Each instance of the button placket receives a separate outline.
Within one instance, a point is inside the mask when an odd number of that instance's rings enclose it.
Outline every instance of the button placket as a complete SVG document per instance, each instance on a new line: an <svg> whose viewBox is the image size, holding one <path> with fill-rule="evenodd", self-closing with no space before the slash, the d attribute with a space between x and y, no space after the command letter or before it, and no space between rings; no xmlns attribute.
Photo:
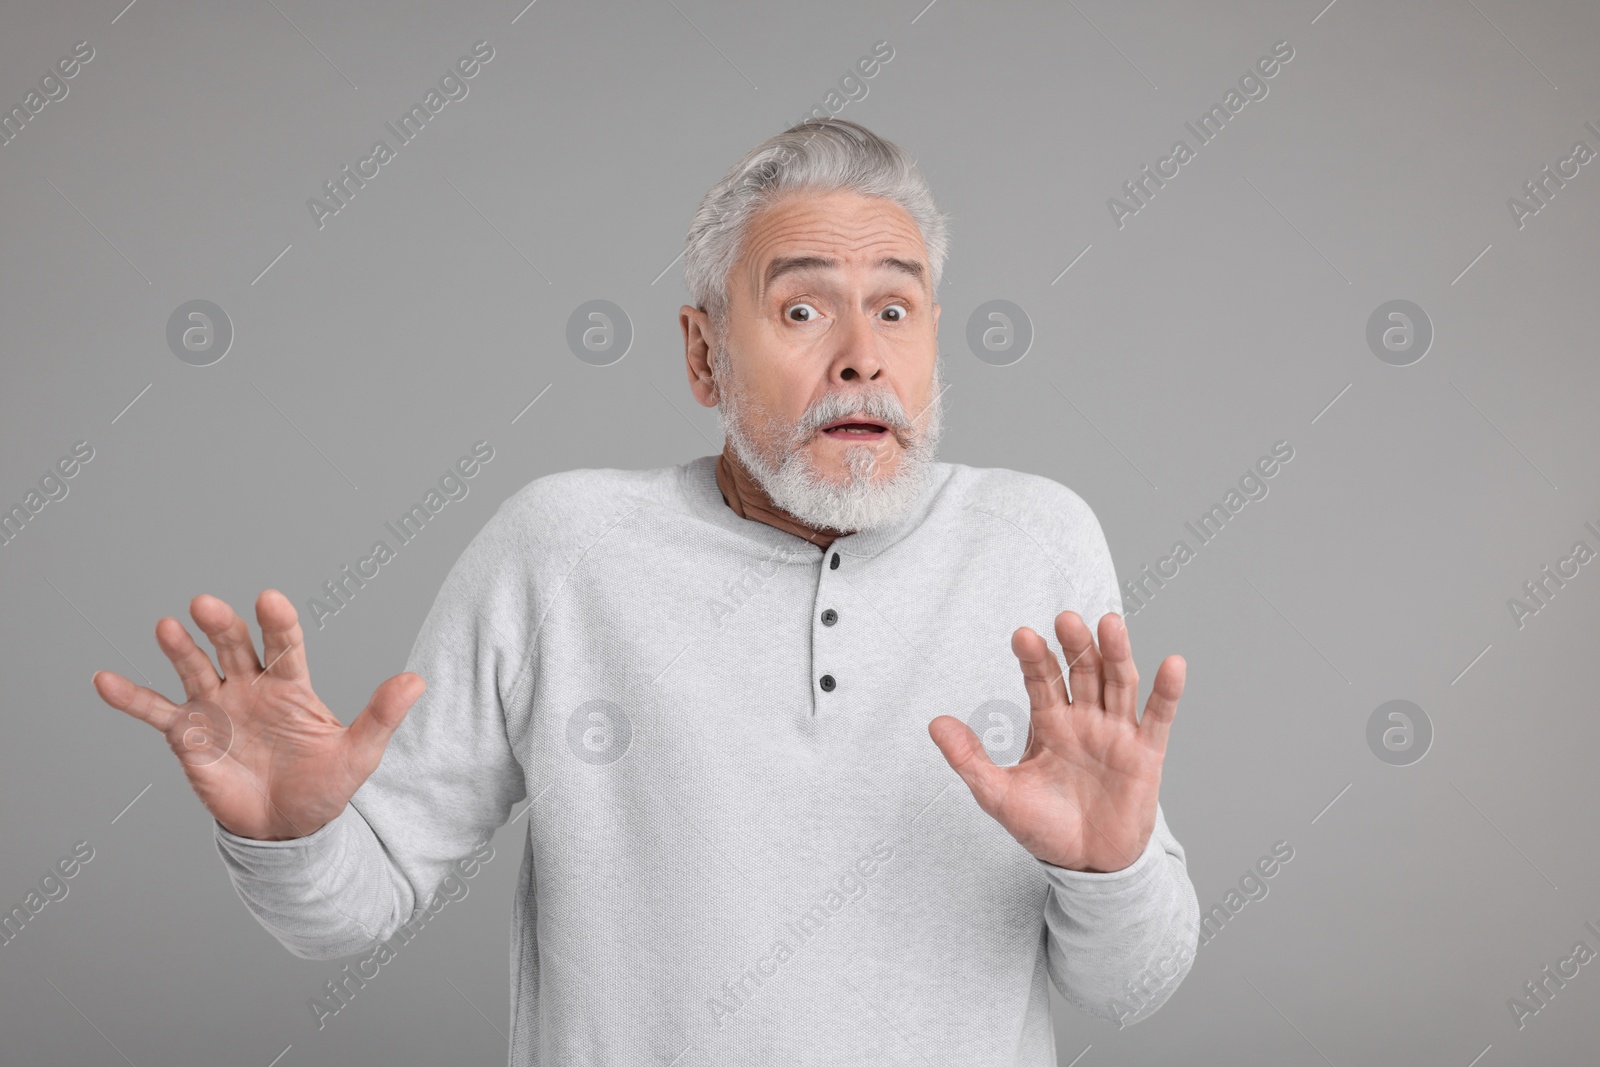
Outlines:
<svg viewBox="0 0 1600 1067"><path fill-rule="evenodd" d="M816 684L822 693L833 693L838 687L839 681L832 672L823 672L816 676ZM823 635L819 632L813 643L813 649L820 647L823 653L821 662L814 661L814 668L820 670L827 665L825 661L830 657L831 643L825 640L819 640ZM822 610L817 617L823 627L830 628L836 625L839 619L839 612L831 606ZM823 572L819 577L819 600L826 601L832 596L827 573ZM829 554L828 570L838 570L841 564L840 554L836 551ZM816 706L814 701L813 706L816 715Z"/></svg>

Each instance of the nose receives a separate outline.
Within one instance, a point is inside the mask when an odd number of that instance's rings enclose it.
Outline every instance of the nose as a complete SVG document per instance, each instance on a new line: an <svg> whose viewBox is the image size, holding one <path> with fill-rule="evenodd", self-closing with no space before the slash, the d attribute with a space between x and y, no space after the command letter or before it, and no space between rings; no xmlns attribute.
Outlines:
<svg viewBox="0 0 1600 1067"><path fill-rule="evenodd" d="M883 365L878 349L878 341L873 318L858 308L837 318L832 341L836 346L829 370L830 379L845 382L869 382L878 380L883 371Z"/></svg>

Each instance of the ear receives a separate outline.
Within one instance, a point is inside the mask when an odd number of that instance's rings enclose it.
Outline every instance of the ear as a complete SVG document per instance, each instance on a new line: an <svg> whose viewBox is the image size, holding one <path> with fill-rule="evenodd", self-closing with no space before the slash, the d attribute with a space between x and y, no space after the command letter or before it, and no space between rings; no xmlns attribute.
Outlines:
<svg viewBox="0 0 1600 1067"><path fill-rule="evenodd" d="M702 309L687 304L680 307L680 323L685 345L686 368L691 390L698 402L707 407L715 407L718 402L718 394L712 376L710 357L712 343L712 330L708 314Z"/></svg>

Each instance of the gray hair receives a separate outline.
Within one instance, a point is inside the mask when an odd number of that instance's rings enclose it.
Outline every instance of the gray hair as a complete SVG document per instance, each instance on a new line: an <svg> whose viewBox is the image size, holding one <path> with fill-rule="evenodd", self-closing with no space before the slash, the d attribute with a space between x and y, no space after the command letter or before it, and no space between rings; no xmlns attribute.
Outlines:
<svg viewBox="0 0 1600 1067"><path fill-rule="evenodd" d="M922 235L931 271L930 288L936 294L948 248L947 217L937 209L930 189L908 152L855 122L834 117L812 117L759 144L734 165L703 198L688 232L684 260L685 278L692 302L709 315L714 329L721 330L729 307L728 276L738 257L752 216L783 194L792 190L847 191L888 199L909 213Z"/></svg>

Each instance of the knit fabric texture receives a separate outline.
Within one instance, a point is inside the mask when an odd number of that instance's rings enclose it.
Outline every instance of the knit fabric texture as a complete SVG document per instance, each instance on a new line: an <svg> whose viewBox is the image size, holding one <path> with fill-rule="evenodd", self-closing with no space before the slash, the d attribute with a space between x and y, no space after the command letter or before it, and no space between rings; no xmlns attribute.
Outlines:
<svg viewBox="0 0 1600 1067"><path fill-rule="evenodd" d="M406 666L428 682L376 769L337 819L297 841L251 841L215 827L217 845L240 897L262 925L297 957L328 959L368 952L424 913L452 868L530 800L511 933L510 1067L898 1064L1050 1067L1056 1063L1047 981L1083 1013L1125 1026L1159 1008L1182 980L1193 960L1199 909L1182 850L1160 810L1148 846L1118 872L1073 872L1034 858L982 809L927 735L928 722L945 713L971 724L996 764L1017 763L1029 737L1029 699L1009 638L1019 625L1037 630L1065 666L1053 624L1059 611L1075 609L1090 626L1122 605L1106 540L1090 507L1073 490L1040 475L936 461L921 499L899 522L839 537L827 550L730 510L716 487L713 455L653 470L583 469L541 476L504 501L454 565L425 619ZM1104 1024L1077 1017L1089 1041Z"/></svg>

